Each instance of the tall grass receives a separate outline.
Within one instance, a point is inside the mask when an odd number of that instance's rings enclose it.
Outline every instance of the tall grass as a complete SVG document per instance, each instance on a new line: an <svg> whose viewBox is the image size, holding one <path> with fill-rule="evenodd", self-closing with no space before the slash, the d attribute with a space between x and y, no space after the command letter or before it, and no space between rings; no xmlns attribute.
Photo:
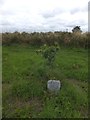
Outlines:
<svg viewBox="0 0 90 120"><path fill-rule="evenodd" d="M28 44L36 46L40 46L45 44L50 45L54 45L56 41L59 45L67 47L69 46L70 47L79 47L88 48L90 39L90 34L88 33L78 34L78 33L62 32L53 32L55 33L51 32L43 33L44 32L39 33L37 32L31 33L21 32L23 33L15 32L13 33L3 33L2 36L2 41L3 45L8 45L15 44L19 43L17 44Z"/></svg>
<svg viewBox="0 0 90 120"><path fill-rule="evenodd" d="M38 48L30 46L31 45L18 45L12 46L14 45L10 46L3 46L3 51L2 55L3 59L2 66L3 66L2 73L3 80L2 81L2 100L3 98L2 108L3 118L87 118L88 116L88 54L86 49L80 48L75 48L71 49L62 47L58 52L56 55L56 59L55 59L53 67L51 68L47 65L44 59L41 55L36 53L36 50L38 50ZM47 81L51 79L61 80L61 87L60 91L56 94L50 93L47 89Z"/></svg>

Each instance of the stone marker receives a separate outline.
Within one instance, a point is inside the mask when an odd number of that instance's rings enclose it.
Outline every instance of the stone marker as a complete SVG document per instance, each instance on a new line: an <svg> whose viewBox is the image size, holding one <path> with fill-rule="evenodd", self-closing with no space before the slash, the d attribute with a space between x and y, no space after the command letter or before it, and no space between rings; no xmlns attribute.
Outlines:
<svg viewBox="0 0 90 120"><path fill-rule="evenodd" d="M52 91L56 91L60 90L61 85L59 80L50 80L47 82L47 86L48 90Z"/></svg>

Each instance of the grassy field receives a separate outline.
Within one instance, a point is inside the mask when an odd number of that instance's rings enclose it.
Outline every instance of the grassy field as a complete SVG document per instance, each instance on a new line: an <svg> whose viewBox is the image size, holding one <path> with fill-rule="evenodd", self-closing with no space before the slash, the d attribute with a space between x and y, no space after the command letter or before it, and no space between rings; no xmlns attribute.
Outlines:
<svg viewBox="0 0 90 120"><path fill-rule="evenodd" d="M27 118L87 118L88 116L88 81L87 83L88 77L88 51L82 48L72 48L74 49L66 48L61 47L56 56L55 63L54 61L54 66L51 68L45 64L45 61L41 55L42 54L36 54L35 50L39 49L39 48L22 45L17 45L15 46L3 46L3 72L2 76L3 78L2 85L2 89L3 95L2 93L3 101L3 117L10 118L14 117ZM59 79L61 82L61 88L58 94L50 93L47 89L47 81L50 79Z"/></svg>

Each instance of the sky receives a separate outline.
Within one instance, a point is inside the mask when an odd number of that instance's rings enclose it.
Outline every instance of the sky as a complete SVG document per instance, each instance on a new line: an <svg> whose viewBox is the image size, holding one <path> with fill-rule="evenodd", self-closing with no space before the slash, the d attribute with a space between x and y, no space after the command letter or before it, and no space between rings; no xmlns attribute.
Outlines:
<svg viewBox="0 0 90 120"><path fill-rule="evenodd" d="M80 26L82 31L84 32L88 31L88 4L89 0L0 0L0 31L5 32L12 32L16 31L23 32L23 31L30 32L40 32L57 31L72 31L72 29L76 26Z"/></svg>

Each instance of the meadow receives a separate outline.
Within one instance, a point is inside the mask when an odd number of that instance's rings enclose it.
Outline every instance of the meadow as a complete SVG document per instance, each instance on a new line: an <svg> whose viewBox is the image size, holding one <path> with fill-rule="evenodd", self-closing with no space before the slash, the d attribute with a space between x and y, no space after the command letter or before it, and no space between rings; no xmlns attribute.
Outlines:
<svg viewBox="0 0 90 120"><path fill-rule="evenodd" d="M88 49L85 49L85 47L72 47L60 46L60 48L56 55L56 59L55 60L52 68L51 68L47 65L45 59L40 55L42 54L37 54L36 51L40 49L40 46L33 46L29 44L7 44L6 46L7 41L4 41L4 44L2 48L2 78L3 76L2 85L2 96L3 102L2 106L3 118L87 118L88 116ZM61 88L57 95L47 90L47 81L51 79L57 79L61 81Z"/></svg>

